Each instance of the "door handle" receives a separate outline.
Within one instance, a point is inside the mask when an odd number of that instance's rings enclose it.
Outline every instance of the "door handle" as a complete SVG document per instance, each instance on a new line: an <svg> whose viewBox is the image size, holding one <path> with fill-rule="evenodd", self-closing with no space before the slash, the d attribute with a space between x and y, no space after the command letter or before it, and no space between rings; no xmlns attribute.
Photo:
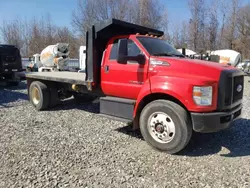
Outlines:
<svg viewBox="0 0 250 188"><path fill-rule="evenodd" d="M142 85L144 82L137 81L131 80L128 82L132 84L137 84Z"/></svg>
<svg viewBox="0 0 250 188"><path fill-rule="evenodd" d="M104 70L107 74L109 71L109 65L105 65Z"/></svg>

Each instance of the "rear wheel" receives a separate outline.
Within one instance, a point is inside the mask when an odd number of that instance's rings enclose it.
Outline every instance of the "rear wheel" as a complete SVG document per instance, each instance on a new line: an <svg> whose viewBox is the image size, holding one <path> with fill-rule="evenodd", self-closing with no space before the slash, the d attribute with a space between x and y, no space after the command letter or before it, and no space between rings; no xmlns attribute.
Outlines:
<svg viewBox="0 0 250 188"><path fill-rule="evenodd" d="M140 120L140 127L141 133L146 142L150 145L155 148L166 152L170 154L174 154L180 151L185 148L188 143L190 139L192 134L192 130L191 121L185 109L179 105L171 101L163 100L156 100L146 105L141 113Z"/></svg>
<svg viewBox="0 0 250 188"><path fill-rule="evenodd" d="M29 89L29 98L34 107L38 110L42 110L46 109L49 105L50 98L50 94L47 86L43 83L38 81L35 81L31 83Z"/></svg>

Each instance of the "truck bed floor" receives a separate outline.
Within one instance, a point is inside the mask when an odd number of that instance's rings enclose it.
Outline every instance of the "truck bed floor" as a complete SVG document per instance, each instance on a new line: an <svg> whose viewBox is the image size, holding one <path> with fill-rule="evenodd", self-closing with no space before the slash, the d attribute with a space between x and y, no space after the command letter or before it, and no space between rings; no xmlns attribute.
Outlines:
<svg viewBox="0 0 250 188"><path fill-rule="evenodd" d="M68 83L75 84L79 84L86 85L87 83L86 79L85 81L86 75L86 73L71 72L65 71L62 71L58 72L38 72L26 73L26 78L30 78L44 80L54 81Z"/></svg>

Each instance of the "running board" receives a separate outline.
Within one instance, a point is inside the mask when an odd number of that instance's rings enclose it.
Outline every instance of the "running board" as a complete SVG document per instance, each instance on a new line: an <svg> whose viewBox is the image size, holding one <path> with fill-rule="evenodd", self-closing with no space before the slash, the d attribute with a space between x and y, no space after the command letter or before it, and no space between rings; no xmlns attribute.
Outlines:
<svg viewBox="0 0 250 188"><path fill-rule="evenodd" d="M123 98L113 97L108 96L106 97L101 97L100 100L100 113L106 115L119 118L130 120L133 120L133 116L134 106L136 102L135 100L127 99Z"/></svg>
<svg viewBox="0 0 250 188"><path fill-rule="evenodd" d="M121 118L117 117L104 114L98 114L98 116L110 119L121 122L128 123L132 123L132 120Z"/></svg>

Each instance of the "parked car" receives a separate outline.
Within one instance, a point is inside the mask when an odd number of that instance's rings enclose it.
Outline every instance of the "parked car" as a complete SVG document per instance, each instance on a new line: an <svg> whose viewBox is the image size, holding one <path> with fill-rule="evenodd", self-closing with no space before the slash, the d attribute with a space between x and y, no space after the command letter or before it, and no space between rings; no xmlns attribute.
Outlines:
<svg viewBox="0 0 250 188"><path fill-rule="evenodd" d="M20 80L20 79L17 73L23 71L22 66L22 62L21 58L20 51L16 46L12 45L0 44L0 82L4 82L8 84L9 85L18 85Z"/></svg>

